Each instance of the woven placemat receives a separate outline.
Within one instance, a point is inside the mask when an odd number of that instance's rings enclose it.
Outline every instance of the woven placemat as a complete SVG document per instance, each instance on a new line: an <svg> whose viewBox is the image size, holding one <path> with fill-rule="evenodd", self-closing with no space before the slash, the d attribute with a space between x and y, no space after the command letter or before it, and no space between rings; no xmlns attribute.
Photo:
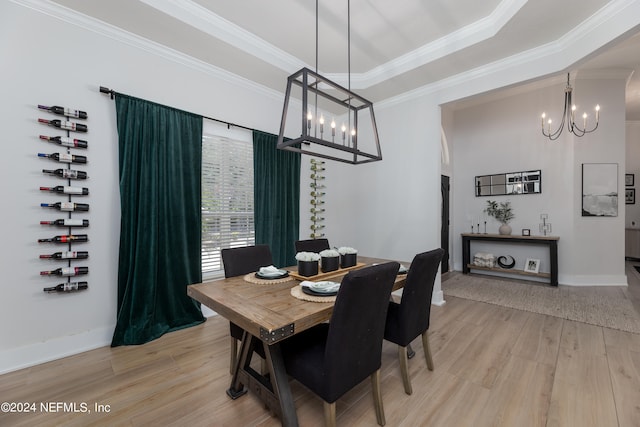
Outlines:
<svg viewBox="0 0 640 427"><path fill-rule="evenodd" d="M327 297L308 295L303 292L300 285L291 288L290 292L292 296L298 299L306 301L313 302L330 303L335 302L337 296L325 296Z"/></svg>
<svg viewBox="0 0 640 427"><path fill-rule="evenodd" d="M249 273L244 276L244 280L247 282L260 285L270 285L275 284L282 283L294 280L291 276L289 276L279 279L261 279L255 276L255 273Z"/></svg>

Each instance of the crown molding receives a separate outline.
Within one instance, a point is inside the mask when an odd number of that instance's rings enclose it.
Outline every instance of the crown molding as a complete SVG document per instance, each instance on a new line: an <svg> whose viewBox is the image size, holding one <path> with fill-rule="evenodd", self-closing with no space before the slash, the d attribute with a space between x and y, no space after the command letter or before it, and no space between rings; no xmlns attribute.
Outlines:
<svg viewBox="0 0 640 427"><path fill-rule="evenodd" d="M508 23L519 10L526 4L528 0L503 0L489 15L447 35L363 73L357 75L351 74L352 88L357 89L365 89L429 63L484 41L496 35L501 28ZM334 73L326 74L328 78L340 84L346 82L346 73Z"/></svg>
<svg viewBox="0 0 640 427"><path fill-rule="evenodd" d="M203 32L221 40L273 66L291 74L304 67L312 69L312 67L281 49L267 42L261 38L223 18L191 0L174 1L170 0L138 0Z"/></svg>
<svg viewBox="0 0 640 427"><path fill-rule="evenodd" d="M637 25L637 16L640 16L640 2L636 0L616 0L606 5L597 12L557 40L546 44L438 81L387 99L375 105L382 107L387 107L418 98L448 91L464 86L479 89L478 87L469 83L507 70L519 69L527 69L526 73L518 73L516 83L560 72L564 73L577 62L617 37L622 35ZM618 78L627 70L613 70L608 73L608 78ZM442 99L443 103L450 102L450 99ZM465 96L475 95L478 93L470 93ZM541 68L547 70L540 73Z"/></svg>
<svg viewBox="0 0 640 427"><path fill-rule="evenodd" d="M282 100L282 93L248 79L244 78L208 63L195 58L112 25L47 0L9 0L14 3L95 33L182 65L238 86L243 87L273 99Z"/></svg>

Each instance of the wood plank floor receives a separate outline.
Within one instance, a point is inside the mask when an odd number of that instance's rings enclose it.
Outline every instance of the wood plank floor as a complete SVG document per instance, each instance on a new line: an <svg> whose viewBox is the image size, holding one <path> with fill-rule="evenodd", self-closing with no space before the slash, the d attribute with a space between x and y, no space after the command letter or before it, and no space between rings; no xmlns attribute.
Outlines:
<svg viewBox="0 0 640 427"><path fill-rule="evenodd" d="M382 387L387 426L626 426L640 426L640 335L633 334L532 313L449 297L445 306L432 308L430 336L435 366L435 371L427 371L419 338L413 344L417 356L409 362L414 392L411 396L404 395L395 346L385 342L383 350ZM228 324L224 318L215 317L200 326L168 334L153 342L139 346L99 349L0 376L0 402L36 402L35 413L0 413L0 426L274 426L281 425L251 393L233 402L224 394L230 379L228 371ZM369 380L365 381L337 402L337 424L347 426L376 426ZM323 422L322 402L294 381L292 387L301 426L321 426ZM625 291L636 304L640 301L640 276L628 262L629 289ZM54 402L74 404L77 412L65 411ZM40 402L50 402L50 412L42 412Z"/></svg>

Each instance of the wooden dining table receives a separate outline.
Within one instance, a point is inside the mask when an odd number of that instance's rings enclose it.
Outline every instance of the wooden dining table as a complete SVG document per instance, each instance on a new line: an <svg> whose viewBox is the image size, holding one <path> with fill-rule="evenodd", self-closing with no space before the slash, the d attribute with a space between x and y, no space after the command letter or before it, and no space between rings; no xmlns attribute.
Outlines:
<svg viewBox="0 0 640 427"><path fill-rule="evenodd" d="M244 329L244 334L241 344L238 358L227 394L234 400L250 390L263 400L267 407L280 417L283 426L298 426L298 421L294 402L291 392L279 344L287 338L321 323L330 320L334 302L312 302L299 299L291 295L291 288L300 286L300 280L293 279L285 282L264 284L250 283L242 275L202 283L189 285L186 290L188 295ZM263 346L266 364L266 373L258 372L250 366L251 357L257 346ZM385 259L358 256L359 268L390 261ZM335 275L323 276L320 280L339 282L349 271L338 270ZM404 286L406 274L398 274L393 289L397 290ZM297 267L288 267L287 270L297 277Z"/></svg>

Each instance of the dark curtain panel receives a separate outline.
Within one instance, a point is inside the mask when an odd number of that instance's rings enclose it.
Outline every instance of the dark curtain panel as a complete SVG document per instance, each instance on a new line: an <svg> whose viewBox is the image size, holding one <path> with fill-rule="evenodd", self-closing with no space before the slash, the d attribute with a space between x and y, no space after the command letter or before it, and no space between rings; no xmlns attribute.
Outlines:
<svg viewBox="0 0 640 427"><path fill-rule="evenodd" d="M167 332L195 325L204 321L199 304L186 295L187 284L201 282L201 162L202 117L189 113L128 96L117 94L115 98L119 141L119 163L121 218L118 282L118 305L117 322L111 346L141 344L157 338Z"/></svg>
<svg viewBox="0 0 640 427"><path fill-rule="evenodd" d="M253 130L254 165L254 199L256 244L268 244L272 251L274 266L283 267L296 264L294 242L298 240L300 216L299 210L300 190L300 154L276 149L277 141L277 135L262 132Z"/></svg>

